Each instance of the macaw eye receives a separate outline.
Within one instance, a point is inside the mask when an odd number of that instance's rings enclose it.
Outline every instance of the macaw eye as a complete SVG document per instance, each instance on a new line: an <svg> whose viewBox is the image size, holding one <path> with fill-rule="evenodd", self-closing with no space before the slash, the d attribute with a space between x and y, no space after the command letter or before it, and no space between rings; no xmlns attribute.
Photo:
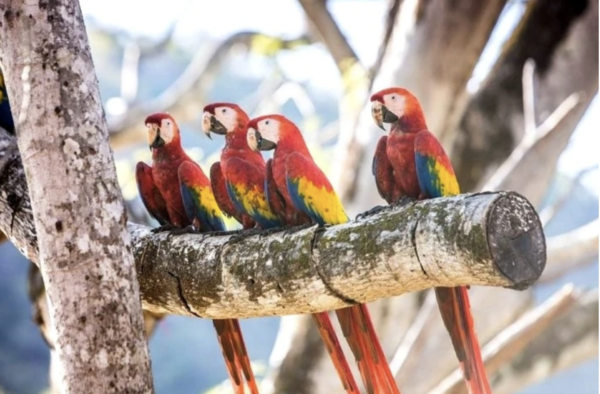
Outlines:
<svg viewBox="0 0 600 394"><path fill-rule="evenodd" d="M171 125L171 122L170 121L166 121L166 125L169 126Z"/></svg>
<svg viewBox="0 0 600 394"><path fill-rule="evenodd" d="M221 112L224 114L227 112L225 108L223 108Z"/></svg>
<svg viewBox="0 0 600 394"><path fill-rule="evenodd" d="M269 125L270 121L268 120L266 120L265 123L265 125Z"/></svg>
<svg viewBox="0 0 600 394"><path fill-rule="evenodd" d="M390 99L395 100L396 98L396 96L394 95L390 97L392 98Z"/></svg>

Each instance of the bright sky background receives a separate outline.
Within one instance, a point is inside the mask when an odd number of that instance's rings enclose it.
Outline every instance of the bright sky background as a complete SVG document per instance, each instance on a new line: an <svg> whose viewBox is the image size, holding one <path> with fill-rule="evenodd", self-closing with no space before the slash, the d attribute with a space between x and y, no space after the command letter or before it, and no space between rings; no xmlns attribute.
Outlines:
<svg viewBox="0 0 600 394"><path fill-rule="evenodd" d="M184 46L198 47L201 36L222 39L237 31L252 30L287 37L299 36L305 28L305 19L302 11L296 0L255 0L251 1L229 0L209 1L169 0L167 7L164 1L148 0L80 0L81 6L86 17L92 17L101 25L127 31L131 34L161 38L174 20L179 19L174 38ZM332 0L329 8L364 64L372 64L376 57L381 36L387 1L377 0L350 0L340 1ZM581 170L598 164L598 142L597 131L600 124L600 109L597 96L574 135L568 149L559 161L559 169L569 175L577 174ZM291 54L281 62L294 79L309 80L318 86L326 87L336 80L337 72L332 63L317 50L308 49L299 54ZM468 88L475 89L484 77L498 55L502 43L511 31L522 12L523 5L516 2L506 10L492 37L492 45L488 46ZM584 185L598 195L600 182L600 176L597 168L582 179ZM312 66L309 71L305 66L308 61Z"/></svg>

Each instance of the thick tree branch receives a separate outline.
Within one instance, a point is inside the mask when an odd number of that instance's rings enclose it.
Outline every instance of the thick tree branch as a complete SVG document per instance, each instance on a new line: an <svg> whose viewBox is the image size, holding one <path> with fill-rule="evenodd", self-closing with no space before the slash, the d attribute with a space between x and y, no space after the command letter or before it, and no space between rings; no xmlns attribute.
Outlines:
<svg viewBox="0 0 600 394"><path fill-rule="evenodd" d="M152 312L191 315L213 318L248 317L305 313L333 309L433 287L472 284L525 288L540 276L545 264L545 243L539 218L527 201L514 193L484 193L412 203L400 209L387 211L364 220L330 228L321 233L313 228L292 233L280 233L266 237L256 236L234 243L229 236L207 237L196 235L169 237L165 234L151 235L148 227L129 223L144 307ZM14 221L11 239L33 262L39 261L27 195L18 196L22 203L13 220L7 197L16 190L25 191L23 174L18 161L4 170L13 175L0 185L0 229L7 230Z"/></svg>
<svg viewBox="0 0 600 394"><path fill-rule="evenodd" d="M526 287L543 267L544 249L541 229L536 227L534 212L515 194L486 194L423 202L364 221L332 228L321 234L312 229L289 234L273 235L267 238L254 237L239 243L229 244L227 237L211 238L199 243L194 236L167 240L165 236L148 236L147 227L131 226L140 274L140 283L146 308L156 311L199 315L213 318L244 317L306 313L340 308L358 302L364 303L430 287L469 284ZM515 243L506 244L505 236L516 236ZM509 270L513 263L519 270ZM531 242L535 251L526 245Z"/></svg>

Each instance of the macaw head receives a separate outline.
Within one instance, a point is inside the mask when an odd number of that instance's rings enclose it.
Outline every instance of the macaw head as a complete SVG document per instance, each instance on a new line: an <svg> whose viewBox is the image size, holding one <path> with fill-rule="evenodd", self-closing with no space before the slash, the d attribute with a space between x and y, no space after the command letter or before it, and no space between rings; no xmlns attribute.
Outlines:
<svg viewBox="0 0 600 394"><path fill-rule="evenodd" d="M211 138L211 132L216 134L223 135L234 132L240 126L247 124L248 120L248 116L238 105L231 103L214 103L204 107L204 111L202 119L202 124L203 130L208 137Z"/></svg>
<svg viewBox="0 0 600 394"><path fill-rule="evenodd" d="M285 126L292 123L287 119L280 115L265 115L252 119L248 124L248 129L247 138L248 144L252 150L256 151L261 150L271 150L275 148L285 133Z"/></svg>
<svg viewBox="0 0 600 394"><path fill-rule="evenodd" d="M145 124L147 128L148 136L148 141L150 150L157 149L170 144L180 142L179 129L175 121L172 116L166 113L156 113L146 117Z"/></svg>
<svg viewBox="0 0 600 394"><path fill-rule="evenodd" d="M387 132L395 124L399 122L406 123L422 123L423 125L419 124L418 127L409 128L404 131L416 130L417 132L426 127L423 112L420 104L416 97L406 89L400 88L388 88L371 95L372 109L372 116L377 126Z"/></svg>

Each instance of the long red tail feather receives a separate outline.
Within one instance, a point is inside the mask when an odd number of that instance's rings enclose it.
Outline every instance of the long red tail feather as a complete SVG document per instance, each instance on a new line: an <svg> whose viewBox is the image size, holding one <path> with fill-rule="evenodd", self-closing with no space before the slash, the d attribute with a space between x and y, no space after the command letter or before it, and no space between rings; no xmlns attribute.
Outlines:
<svg viewBox="0 0 600 394"><path fill-rule="evenodd" d="M468 294L466 287L456 287L454 288L436 288L435 290L440 311L445 325L450 334L454 348L461 366L468 390L469 394L487 394L491 393L490 387L481 355L481 351L475 331L474 326L474 322L472 317Z"/></svg>
<svg viewBox="0 0 600 394"><path fill-rule="evenodd" d="M329 354L340 379L346 392L349 393L359 394L360 391L350 369L330 319L326 311L312 315L317 325L319 332Z"/></svg>
<svg viewBox="0 0 600 394"><path fill-rule="evenodd" d="M258 394L258 387L251 365L250 359L247 352L240 325L238 319L229 319L228 321L231 327L232 342L236 352L236 361L240 364L246 381L252 394Z"/></svg>
<svg viewBox="0 0 600 394"><path fill-rule="evenodd" d="M383 393L400 394L376 334L366 305L362 304L353 307L340 309L336 311L340 324L358 364L360 373L368 393Z"/></svg>
<svg viewBox="0 0 600 394"><path fill-rule="evenodd" d="M245 394L243 377L245 378L252 394L258 394L258 388L251 366L239 324L238 319L225 319L221 320L212 320L216 330L221 348L233 387L236 394Z"/></svg>

